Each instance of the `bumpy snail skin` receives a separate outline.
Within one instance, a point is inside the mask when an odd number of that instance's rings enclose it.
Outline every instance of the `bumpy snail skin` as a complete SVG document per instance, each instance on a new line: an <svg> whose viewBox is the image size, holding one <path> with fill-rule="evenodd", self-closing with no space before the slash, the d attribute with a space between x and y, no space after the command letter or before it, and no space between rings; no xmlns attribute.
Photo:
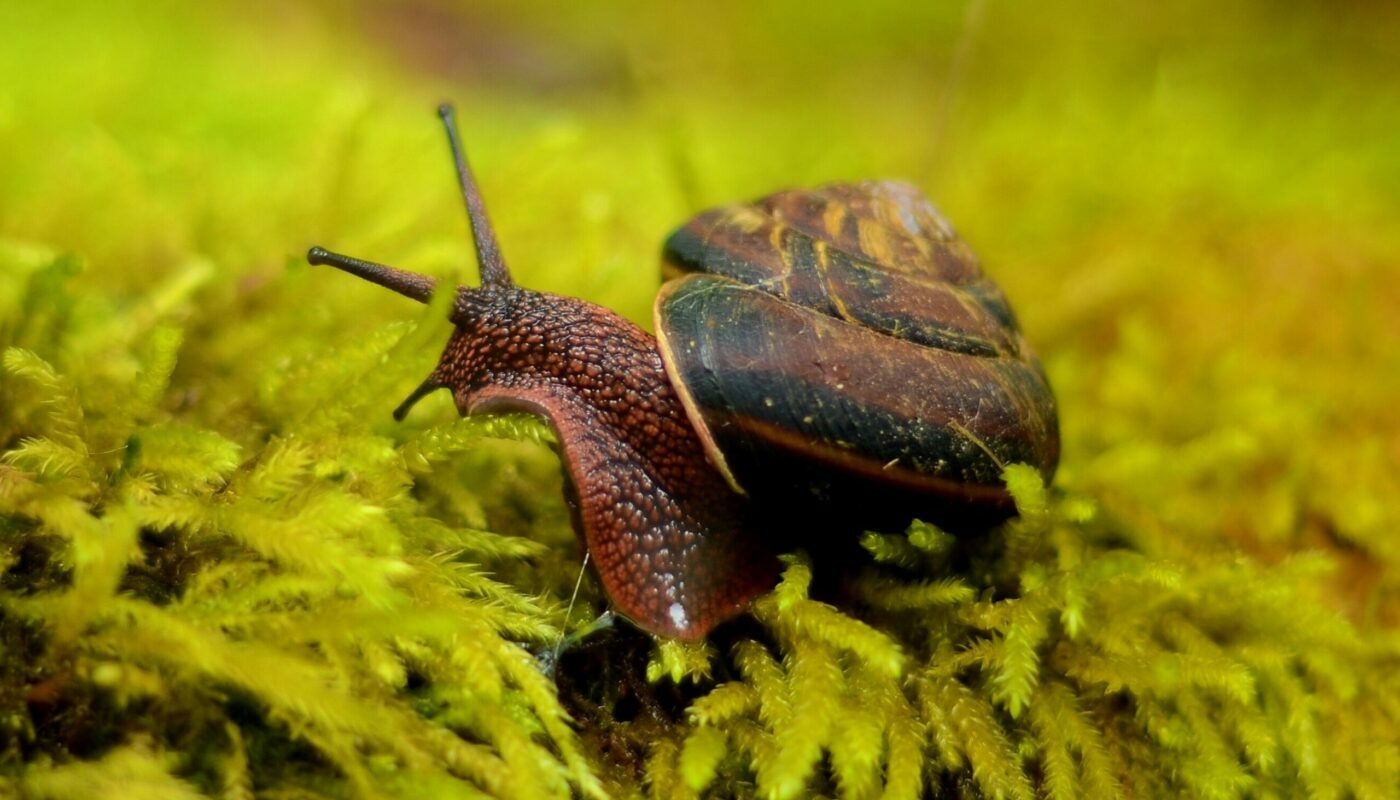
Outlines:
<svg viewBox="0 0 1400 800"><path fill-rule="evenodd" d="M606 591L620 612L652 632L684 639L698 639L775 582L777 559L745 531L748 504L707 460L699 438L666 375L654 338L609 310L580 300L513 287L460 290L455 318L458 328L426 386L449 386L462 414L513 408L542 414L555 428L572 493L576 526L584 539Z"/></svg>

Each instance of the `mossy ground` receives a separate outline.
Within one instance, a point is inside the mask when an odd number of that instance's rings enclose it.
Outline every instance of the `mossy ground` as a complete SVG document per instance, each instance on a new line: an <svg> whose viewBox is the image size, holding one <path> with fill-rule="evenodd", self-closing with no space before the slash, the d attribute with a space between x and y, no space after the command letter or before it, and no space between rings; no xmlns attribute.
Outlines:
<svg viewBox="0 0 1400 800"><path fill-rule="evenodd" d="M573 6L495 2L459 7L424 0L411 4L2 4L0 15L0 793L24 797L248 797L830 795L1396 797L1400 788L1400 249L1400 97L1392 53L1400 17L1389 4L1174 4L1170 7L863 4L859 15L800 3ZM794 552L780 587L704 648L657 644L624 626L584 642L547 678L531 657L603 609L590 580L566 619L580 563L544 430L529 420L460 420L439 396L396 425L387 413L429 370L448 331L441 314L301 261L313 242L449 278L472 279L470 248L432 106L452 98L510 263L522 284L599 301L646 325L662 235L699 208L793 185L867 176L905 176L929 191L1007 291L1059 394L1066 453L1051 490L1013 470L1022 518L978 540L955 541L924 525L865 537L866 562L843 570Z"/></svg>

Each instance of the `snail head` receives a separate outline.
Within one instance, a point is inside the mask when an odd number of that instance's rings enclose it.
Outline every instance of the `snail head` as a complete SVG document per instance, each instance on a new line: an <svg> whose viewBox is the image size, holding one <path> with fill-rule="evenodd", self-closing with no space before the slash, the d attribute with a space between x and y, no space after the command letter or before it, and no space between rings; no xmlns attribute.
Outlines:
<svg viewBox="0 0 1400 800"><path fill-rule="evenodd" d="M481 283L480 288L458 287L451 317L460 330L474 323L484 308L501 306L499 302L490 302L490 297L521 291L514 285L462 146L453 107L444 102L438 109L448 140L480 267ZM329 251L314 245L306 255L311 265L329 265L423 303L429 303L439 282L429 276ZM395 419L402 420L417 401L431 392L448 385L439 371L435 372L393 411Z"/></svg>

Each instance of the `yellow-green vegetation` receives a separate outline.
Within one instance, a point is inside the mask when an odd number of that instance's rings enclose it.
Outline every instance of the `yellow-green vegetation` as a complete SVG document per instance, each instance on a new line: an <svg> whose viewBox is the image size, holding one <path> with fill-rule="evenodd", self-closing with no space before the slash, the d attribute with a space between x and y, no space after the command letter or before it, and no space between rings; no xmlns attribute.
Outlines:
<svg viewBox="0 0 1400 800"><path fill-rule="evenodd" d="M1398 10L1386 4L1023 5L862 3L859 14L805 3L565 4L405 4L0 3L0 797L658 797L1397 797L1400 787L1400 96L1393 69ZM655 643L624 625L586 637L546 672L538 658L605 608L590 578L568 612L581 565L546 428L531 418L457 419L447 397L433 396L400 425L388 413L429 370L449 329L442 314L301 260L312 243L458 280L475 280L464 223L432 106L453 101L512 270L522 284L599 301L646 325L662 236L701 207L828 179L901 175L926 188L1005 288L1059 395L1066 453L1053 486L1008 468L1021 516L984 536L955 539L928 525L867 533L847 565L790 552L780 586L702 646Z"/></svg>

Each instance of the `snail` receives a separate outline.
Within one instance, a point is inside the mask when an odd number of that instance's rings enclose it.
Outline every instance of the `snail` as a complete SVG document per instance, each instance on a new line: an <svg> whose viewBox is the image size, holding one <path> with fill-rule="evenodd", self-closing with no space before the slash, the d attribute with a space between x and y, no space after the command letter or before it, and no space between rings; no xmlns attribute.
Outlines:
<svg viewBox="0 0 1400 800"><path fill-rule="evenodd" d="M520 409L543 416L556 432L573 522L615 610L655 635L698 640L775 584L780 563L762 533L788 501L870 515L892 508L915 515L969 507L1009 514L1009 496L1000 476L1005 463L1028 462L1049 481L1058 461L1058 425L1053 395L999 288L983 275L973 254L919 190L898 181L868 181L781 192L755 202L704 212L672 234L664 247L664 283L654 303L655 338L618 314L586 301L523 288L512 281L461 146L451 106L440 107L480 263L481 286L457 288L451 318L456 327L435 370L393 413L400 421L425 394L448 387L461 414ZM308 261L333 266L425 303L436 289L432 278L312 247Z"/></svg>

